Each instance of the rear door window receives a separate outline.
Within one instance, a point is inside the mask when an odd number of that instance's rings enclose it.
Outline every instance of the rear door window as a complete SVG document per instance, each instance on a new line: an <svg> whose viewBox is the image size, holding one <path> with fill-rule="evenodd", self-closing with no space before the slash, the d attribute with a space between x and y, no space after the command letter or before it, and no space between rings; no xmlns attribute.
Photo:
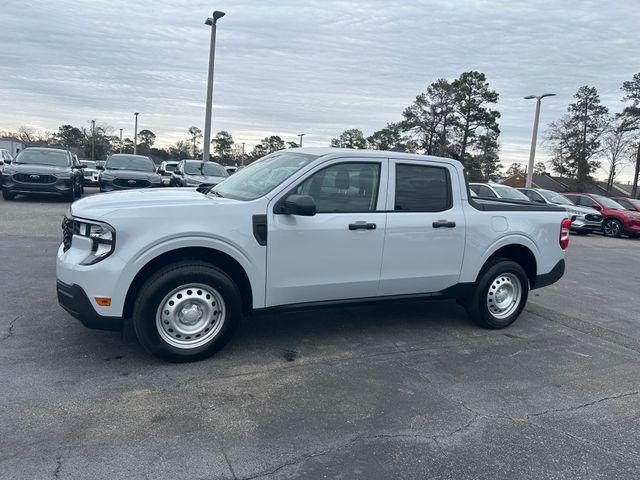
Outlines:
<svg viewBox="0 0 640 480"><path fill-rule="evenodd" d="M452 197L451 184L448 171L445 167L427 166L408 164L396 164L395 211L422 212L437 212L448 210L452 205Z"/></svg>

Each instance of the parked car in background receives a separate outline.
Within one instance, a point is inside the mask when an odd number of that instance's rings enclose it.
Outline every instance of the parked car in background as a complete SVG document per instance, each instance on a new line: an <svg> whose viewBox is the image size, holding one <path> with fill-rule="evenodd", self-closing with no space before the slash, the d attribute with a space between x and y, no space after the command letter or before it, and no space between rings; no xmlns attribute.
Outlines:
<svg viewBox="0 0 640 480"><path fill-rule="evenodd" d="M157 172L162 178L162 183L164 186L168 186L171 184L172 174L175 170L179 163L178 161L163 161L158 168Z"/></svg>
<svg viewBox="0 0 640 480"><path fill-rule="evenodd" d="M4 149L0 149L0 175L3 170L4 166L10 164L13 158L8 150Z"/></svg>
<svg viewBox="0 0 640 480"><path fill-rule="evenodd" d="M137 188L162 187L162 180L160 175L156 173L156 168L154 163L149 157L137 155L125 154L115 154L108 157L104 165L96 167L101 171L99 178L99 187L101 192Z"/></svg>
<svg viewBox="0 0 640 480"><path fill-rule="evenodd" d="M613 197L611 198L627 209L633 211L640 212L640 199L635 199L624 197Z"/></svg>
<svg viewBox="0 0 640 480"><path fill-rule="evenodd" d="M97 162L89 160L84 159L80 159L79 162L83 166L84 180L84 186L98 186L99 170L95 167L97 167Z"/></svg>
<svg viewBox="0 0 640 480"><path fill-rule="evenodd" d="M197 187L204 184L214 186L226 179L229 175L223 166L215 162L210 161L206 162L195 160L182 160L174 171L171 178L171 186L178 187Z"/></svg>
<svg viewBox="0 0 640 480"><path fill-rule="evenodd" d="M552 204L562 206L566 211L572 215L572 221L571 230L580 234L588 234L588 233L602 230L602 222L603 218L599 211L591 207L585 207L576 205L570 200L562 194L548 190L536 188L519 188L518 190L525 194L532 202L544 204Z"/></svg>
<svg viewBox="0 0 640 480"><path fill-rule="evenodd" d="M478 198L498 198L512 200L517 200L529 202L529 198L521 192L514 188L509 186L496 184L484 183L470 183L469 186L470 190L475 193Z"/></svg>
<svg viewBox="0 0 640 480"><path fill-rule="evenodd" d="M577 205L594 208L599 211L603 217L602 228L603 233L607 236L614 237L618 237L624 234L630 236L636 236L640 235L640 213L634 211L628 210L616 201L602 195L581 193L568 193L563 194Z"/></svg>
<svg viewBox="0 0 640 480"><path fill-rule="evenodd" d="M453 298L466 307L471 318L484 328L503 328L513 323L524 309L530 290L550 285L563 276L571 221L560 206L469 198L462 163L450 159L384 151L300 148L275 152L252 163L211 190L179 189L150 190L89 197L73 204L63 223L63 242L57 253L57 291L59 304L87 327L118 331L129 318L140 344L156 356L173 361L197 360L212 355L228 341L242 317L256 311L363 302Z"/></svg>
<svg viewBox="0 0 640 480"><path fill-rule="evenodd" d="M3 198L10 201L18 194L53 194L61 196L70 201L82 195L84 190L82 167L75 156L66 150L50 148L30 147L21 151L11 163L5 166L0 180Z"/></svg>

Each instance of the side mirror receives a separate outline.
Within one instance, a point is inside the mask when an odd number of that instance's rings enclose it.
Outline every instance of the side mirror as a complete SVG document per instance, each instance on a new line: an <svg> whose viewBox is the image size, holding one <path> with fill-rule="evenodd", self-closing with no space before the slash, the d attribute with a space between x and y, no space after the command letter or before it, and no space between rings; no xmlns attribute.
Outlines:
<svg viewBox="0 0 640 480"><path fill-rule="evenodd" d="M105 169L104 166L100 165L97 165L96 168L96 170L103 170Z"/></svg>
<svg viewBox="0 0 640 480"><path fill-rule="evenodd" d="M164 169L160 169L160 167L157 171L158 174L162 175L166 172L165 171Z"/></svg>
<svg viewBox="0 0 640 480"><path fill-rule="evenodd" d="M11 164L12 162L12 160L11 159L8 159L4 160L4 163L7 164Z"/></svg>
<svg viewBox="0 0 640 480"><path fill-rule="evenodd" d="M596 210L601 211L602 209L603 208L599 205L593 205L592 208L594 208Z"/></svg>
<svg viewBox="0 0 640 480"><path fill-rule="evenodd" d="M175 168L174 173L178 175L182 175L182 171L180 169L176 169Z"/></svg>
<svg viewBox="0 0 640 480"><path fill-rule="evenodd" d="M307 216L314 216L317 210L315 202L311 196L305 195L289 195L284 201L281 208L281 213L292 215Z"/></svg>
<svg viewBox="0 0 640 480"><path fill-rule="evenodd" d="M538 203L542 204L546 204L546 202L542 199L535 199L535 202Z"/></svg>

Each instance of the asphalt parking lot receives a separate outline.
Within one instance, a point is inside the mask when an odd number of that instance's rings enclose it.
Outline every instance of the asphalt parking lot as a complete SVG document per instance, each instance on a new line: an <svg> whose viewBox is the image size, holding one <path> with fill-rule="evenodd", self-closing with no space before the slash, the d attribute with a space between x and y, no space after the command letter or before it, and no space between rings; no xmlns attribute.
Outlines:
<svg viewBox="0 0 640 480"><path fill-rule="evenodd" d="M513 327L499 332L477 329L454 302L350 308L255 317L245 320L231 343L212 360L180 365L162 363L144 353L131 335L87 330L58 307L55 297L55 253L58 247L61 216L69 204L39 199L0 203L0 479L116 479L133 478L204 479L361 478L540 479L639 478L640 454L640 240L571 236L566 276L556 285L532 292L527 309Z"/></svg>

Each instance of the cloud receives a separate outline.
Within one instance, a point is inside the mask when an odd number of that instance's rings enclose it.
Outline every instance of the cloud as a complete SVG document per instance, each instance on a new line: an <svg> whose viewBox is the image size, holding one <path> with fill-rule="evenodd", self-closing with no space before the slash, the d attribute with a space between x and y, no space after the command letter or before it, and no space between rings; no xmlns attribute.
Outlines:
<svg viewBox="0 0 640 480"><path fill-rule="evenodd" d="M561 116L579 85L596 85L605 103L614 111L620 110L620 84L637 72L640 61L637 0L603 3L595 0L553 1L447 0L414 2L289 0L274 1L220 1L216 6L228 13L219 23L216 61L213 129L231 131L238 142L254 143L262 136L272 133L291 137L304 131L306 145L323 145L346 128L358 127L367 134L399 118L404 107L430 83L440 77L453 78L468 69L482 70L500 95L502 162L527 160L534 105L521 97L550 91L559 94L543 104L541 126ZM0 129L14 129L28 123L55 130L62 123L82 125L92 118L132 132L134 111L140 111L140 126L156 132L159 143L170 143L185 136L189 125L202 126L210 29L203 24L211 9L208 1L144 2L4 1L0 14Z"/></svg>

